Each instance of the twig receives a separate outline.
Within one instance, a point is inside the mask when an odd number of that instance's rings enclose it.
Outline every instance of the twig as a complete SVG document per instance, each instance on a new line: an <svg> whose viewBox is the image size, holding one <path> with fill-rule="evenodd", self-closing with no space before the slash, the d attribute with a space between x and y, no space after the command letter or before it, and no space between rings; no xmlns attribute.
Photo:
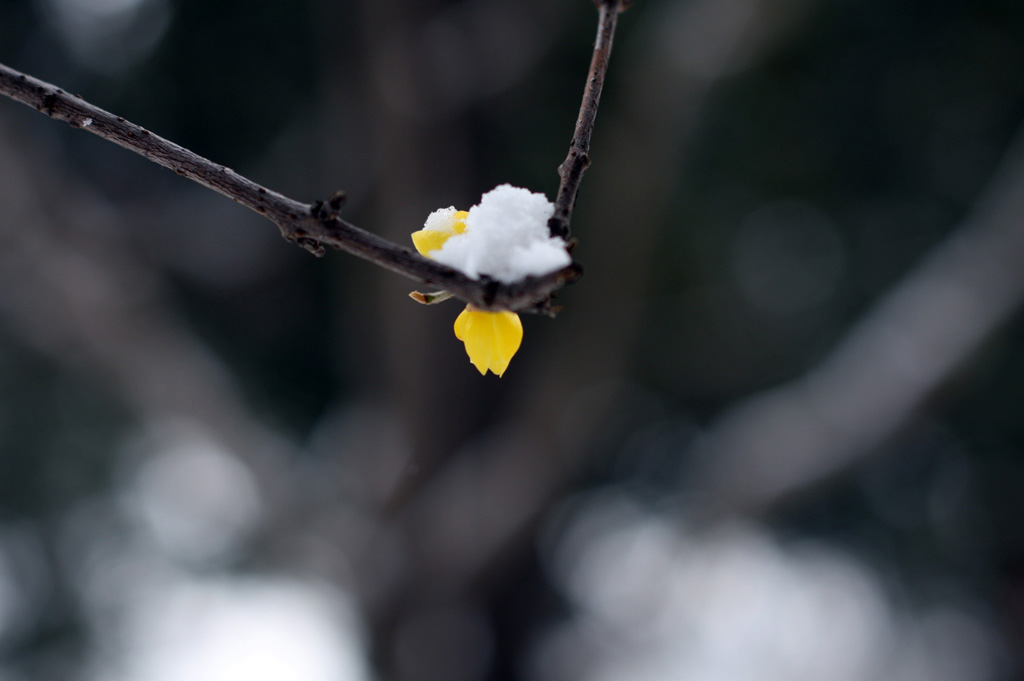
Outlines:
<svg viewBox="0 0 1024 681"><path fill-rule="evenodd" d="M348 252L413 280L438 287L482 309L503 309L553 314L552 295L563 286L578 279L582 272L576 263L541 277L529 277L513 284L505 284L483 276L476 280L351 224L339 217L344 195L336 194L327 201L305 204L268 189L220 165L59 88L0 64L0 93L45 114L102 137L224 195L273 221L286 239L320 256L326 245ZM623 0L599 0L599 34L569 159L558 168L561 179L554 217L549 225L553 235L567 236L569 219L582 172L590 161L587 154L617 15L628 3Z"/></svg>
<svg viewBox="0 0 1024 681"><path fill-rule="evenodd" d="M510 286L483 277L474 279L346 222L338 214L342 203L335 197L328 201L305 204L275 192L120 117L116 116L54 86L0 64L0 92L57 119L113 142L220 193L268 218L276 224L285 238L320 256L325 245L341 249L412 279L443 288L456 296L481 308L544 311L548 309L551 294L565 284L578 278L579 268L573 265L542 277L531 277Z"/></svg>
<svg viewBox="0 0 1024 681"><path fill-rule="evenodd" d="M555 202L555 211L548 224L552 236L568 239L570 232L569 227L572 213L583 175L590 163L589 150L597 112L611 51L618 15L630 6L631 0L594 0L599 10L598 30L580 111L567 157L558 168L560 182Z"/></svg>
<svg viewBox="0 0 1024 681"><path fill-rule="evenodd" d="M850 330L836 348L806 375L737 404L700 438L699 463L689 477L703 499L714 499L714 506L706 509L711 515L760 512L853 465L857 461L884 448L926 408L929 400L1024 304L1024 238L1020 230L1024 204L1024 130L1022 126L990 184L962 226L937 247Z"/></svg>

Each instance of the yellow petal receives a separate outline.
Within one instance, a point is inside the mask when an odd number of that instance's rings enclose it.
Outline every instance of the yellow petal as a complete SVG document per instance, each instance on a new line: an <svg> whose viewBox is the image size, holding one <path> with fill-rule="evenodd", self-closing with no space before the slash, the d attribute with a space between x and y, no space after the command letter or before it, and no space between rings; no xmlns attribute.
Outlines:
<svg viewBox="0 0 1024 681"><path fill-rule="evenodd" d="M432 252L440 249L443 245L454 233L453 232L426 229L413 232L411 236L415 247L420 254L426 257Z"/></svg>
<svg viewBox="0 0 1024 681"><path fill-rule="evenodd" d="M457 319L454 325L455 336L463 341L471 362L482 375L489 370L501 377L521 344L523 333L521 322L517 314L509 311L487 312L468 306Z"/></svg>
<svg viewBox="0 0 1024 681"><path fill-rule="evenodd" d="M461 234L465 231L468 212L464 211L457 211L451 217L451 221L440 229L425 229L413 232L411 236L415 247L420 254L428 258L433 251L440 250L449 238L457 234Z"/></svg>

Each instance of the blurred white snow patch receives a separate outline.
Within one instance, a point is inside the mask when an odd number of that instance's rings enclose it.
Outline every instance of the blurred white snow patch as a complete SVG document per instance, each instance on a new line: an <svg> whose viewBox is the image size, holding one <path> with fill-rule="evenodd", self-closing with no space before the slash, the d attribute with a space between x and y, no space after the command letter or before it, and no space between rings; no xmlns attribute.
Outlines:
<svg viewBox="0 0 1024 681"><path fill-rule="evenodd" d="M171 8L168 0L37 0L37 5L70 50L89 68L96 72L111 74L123 72L150 54L164 34L170 22Z"/></svg>
<svg viewBox="0 0 1024 681"><path fill-rule="evenodd" d="M479 204L469 209L465 233L449 238L442 248L432 254L432 258L461 271L473 278L486 275L505 283L513 283L526 277L544 275L569 265L571 261L564 241L550 235L547 223L554 213L554 205L542 194L504 184L484 194ZM427 218L426 228L431 229L432 222L440 211L436 211Z"/></svg>
<svg viewBox="0 0 1024 681"><path fill-rule="evenodd" d="M363 681L369 679L362 634L354 610L344 594L328 586L280 578L182 580L166 583L131 602L123 616L123 626L104 632L114 640L106 641L105 657L90 678L95 681L280 681L290 679L305 681Z"/></svg>
<svg viewBox="0 0 1024 681"><path fill-rule="evenodd" d="M957 607L941 604L925 614L900 610L890 601L877 575L859 561L828 546L808 543L784 544L754 525L731 525L701 534L684 532L675 520L647 513L622 498L605 496L572 511L546 554L553 579L576 605L577 615L540 641L532 661L532 678L542 681L678 681L869 681L882 678L903 681L982 681L995 675L998 647L992 627Z"/></svg>
<svg viewBox="0 0 1024 681"><path fill-rule="evenodd" d="M129 516L138 521L146 532L167 555L176 559L204 563L229 558L238 545L257 524L262 512L261 499L251 471L245 464L196 425L185 421L154 425L127 450L137 467L123 494L123 501Z"/></svg>

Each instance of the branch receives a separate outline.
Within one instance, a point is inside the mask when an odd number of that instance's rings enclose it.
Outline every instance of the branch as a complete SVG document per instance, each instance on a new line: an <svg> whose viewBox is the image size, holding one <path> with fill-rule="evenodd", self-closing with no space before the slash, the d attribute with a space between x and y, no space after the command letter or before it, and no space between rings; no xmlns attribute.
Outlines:
<svg viewBox="0 0 1024 681"><path fill-rule="evenodd" d="M346 222L339 216L344 196L338 193L325 202L303 203L268 189L220 165L59 88L0 64L0 93L59 120L102 137L224 195L275 222L285 239L321 256L325 245L340 249L419 282L438 287L479 308L554 313L551 298L558 289L578 279L582 271L575 263L555 272L506 285L482 275L477 280ZM554 236L568 237L569 221L582 175L589 162L589 147L618 13L628 7L628 0L595 0L599 8L599 30L582 105L568 157L558 170L561 180L549 228Z"/></svg>
<svg viewBox="0 0 1024 681"><path fill-rule="evenodd" d="M552 236L568 239L570 220L583 175L590 163L589 149L602 90L610 56L613 39L619 14L630 6L631 0L594 0L599 10L598 32L580 111L567 157L558 168L560 182L556 198L554 215L549 221L549 229Z"/></svg>
<svg viewBox="0 0 1024 681"><path fill-rule="evenodd" d="M1024 243L1020 217L1024 212L1024 130L1022 126L988 188L962 226L936 248L849 331L841 343L811 371L801 377L733 406L700 440L699 467L690 474L702 497L714 500L713 514L762 511L783 499L835 475L893 440L926 406L930 398L1024 305Z"/></svg>

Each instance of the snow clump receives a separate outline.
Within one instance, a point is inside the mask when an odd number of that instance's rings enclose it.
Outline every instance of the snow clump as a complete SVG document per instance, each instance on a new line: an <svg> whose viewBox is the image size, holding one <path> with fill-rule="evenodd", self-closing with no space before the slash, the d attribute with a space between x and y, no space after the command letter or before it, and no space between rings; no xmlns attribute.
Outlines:
<svg viewBox="0 0 1024 681"><path fill-rule="evenodd" d="M469 209L464 233L452 235L438 251L431 253L432 259L457 269L474 279L483 274L504 283L514 283L528 276L540 276L562 268L572 263L564 240L550 236L547 222L554 213L554 206L545 195L506 184L502 184L482 196L480 203ZM448 229L455 212L454 208L435 210L426 220L425 229Z"/></svg>

